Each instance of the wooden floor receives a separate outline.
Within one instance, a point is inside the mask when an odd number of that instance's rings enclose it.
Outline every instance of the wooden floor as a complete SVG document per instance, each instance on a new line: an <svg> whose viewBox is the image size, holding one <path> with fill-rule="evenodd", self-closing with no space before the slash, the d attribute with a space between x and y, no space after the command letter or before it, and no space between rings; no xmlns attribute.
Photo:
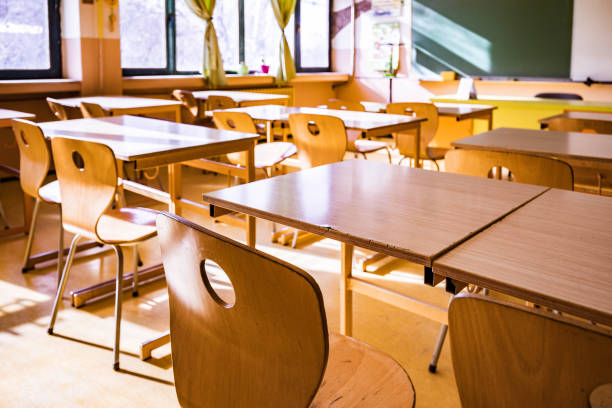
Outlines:
<svg viewBox="0 0 612 408"><path fill-rule="evenodd" d="M77 309L71 308L66 298L55 327L55 335L47 336L46 329L56 283L55 267L41 268L24 275L21 271L21 261L26 239L22 236L0 241L0 360L2 364L2 380L0 384L0 406L5 407L39 407L60 406L119 407L132 406L165 407L178 406L174 391L169 345L157 350L151 360L142 363L137 356L139 343L165 330L169 327L168 301L165 284L157 283L141 288L139 299L125 294L121 350L121 373L112 371L113 303L108 299ZM412 378L416 391L416 407L451 407L460 405L454 380L448 344L443 349L437 374L430 374L427 369L440 327L437 323L356 294L354 333L355 337L382 349L403 365ZM338 331L338 289L340 244L326 239L300 249L293 249L269 242L271 223L258 219L257 242L258 248L299 266L313 275L323 292L330 331ZM402 262L394 262L386 270L388 278L408 291L440 305L446 305L449 299L443 289L426 287L422 283L422 268ZM67 291L115 277L115 258L111 251L105 257L86 260L74 265ZM55 249L57 240L57 214L53 207L42 205L38 231L34 244L34 252ZM202 175L200 171L185 169L186 197L199 201L201 192L222 188L227 184L224 176ZM19 224L21 215L18 182L0 182L0 195L11 224ZM186 217L244 242L244 230L213 222L208 217L185 213ZM139 247L146 266L160 262L158 242L154 239Z"/></svg>

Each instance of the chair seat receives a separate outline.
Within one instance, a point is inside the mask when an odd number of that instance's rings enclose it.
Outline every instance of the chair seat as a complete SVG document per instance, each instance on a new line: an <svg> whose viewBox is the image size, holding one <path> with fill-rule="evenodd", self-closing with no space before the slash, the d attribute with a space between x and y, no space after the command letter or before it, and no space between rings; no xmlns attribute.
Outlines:
<svg viewBox="0 0 612 408"><path fill-rule="evenodd" d="M287 158L297 153L297 148L293 143L285 142L274 142L270 143L256 144L254 153L255 159L255 168L261 168L270 167L275 165Z"/></svg>
<svg viewBox="0 0 612 408"><path fill-rule="evenodd" d="M352 152L365 153L369 153L384 149L389 146L384 142L365 139L354 140L354 151L352 147L348 150Z"/></svg>
<svg viewBox="0 0 612 408"><path fill-rule="evenodd" d="M39 188L38 193L42 200L48 203L52 203L57 204L61 203L59 184L60 183L56 180L47 184L46 184Z"/></svg>
<svg viewBox="0 0 612 408"><path fill-rule="evenodd" d="M410 378L401 366L389 356L368 345L353 338L335 334L330 334L329 343L330 348L327 366L321 385L312 403L310 408L331 406L335 408L344 407L414 407L414 389Z"/></svg>
<svg viewBox="0 0 612 408"><path fill-rule="evenodd" d="M148 239L156 234L155 218L157 213L151 210L140 208L122 208L120 209L107 211L98 221L97 232L103 242L109 244L123 244L139 242Z"/></svg>
<svg viewBox="0 0 612 408"><path fill-rule="evenodd" d="M442 147L428 146L425 153L426 153L425 157L426 157L433 160L443 160L445 155L450 149L448 148Z"/></svg>

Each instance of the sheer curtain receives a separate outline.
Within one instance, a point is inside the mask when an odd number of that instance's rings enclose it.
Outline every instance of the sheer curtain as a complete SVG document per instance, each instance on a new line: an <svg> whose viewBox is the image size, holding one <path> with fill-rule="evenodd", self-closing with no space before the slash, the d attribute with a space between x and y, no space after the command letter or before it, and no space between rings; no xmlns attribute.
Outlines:
<svg viewBox="0 0 612 408"><path fill-rule="evenodd" d="M282 84L293 79L296 75L295 66L284 30L288 23L294 11L297 0L270 0L275 17L282 32L280 46L279 67L278 72L276 77L277 83Z"/></svg>

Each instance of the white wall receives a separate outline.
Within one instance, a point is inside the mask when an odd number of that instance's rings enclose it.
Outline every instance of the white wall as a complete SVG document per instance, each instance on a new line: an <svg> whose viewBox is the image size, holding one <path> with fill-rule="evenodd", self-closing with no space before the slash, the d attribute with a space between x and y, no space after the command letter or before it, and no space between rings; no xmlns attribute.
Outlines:
<svg viewBox="0 0 612 408"><path fill-rule="evenodd" d="M571 80L584 81L588 76L597 81L612 81L612 0L574 0L574 6L572 42L571 75Z"/></svg>

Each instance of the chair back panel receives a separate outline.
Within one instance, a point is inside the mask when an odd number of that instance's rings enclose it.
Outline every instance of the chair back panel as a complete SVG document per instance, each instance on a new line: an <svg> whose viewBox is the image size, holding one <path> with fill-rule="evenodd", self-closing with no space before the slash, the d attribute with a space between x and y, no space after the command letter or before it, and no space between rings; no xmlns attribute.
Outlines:
<svg viewBox="0 0 612 408"><path fill-rule="evenodd" d="M454 370L461 401L463 407L588 407L589 394L599 385L612 382L612 331L603 329L532 308L480 295L460 294L453 299L449 308L450 343Z"/></svg>
<svg viewBox="0 0 612 408"><path fill-rule="evenodd" d="M386 112L390 114L407 115L426 118L426 122L421 122L420 132L421 136L420 145L422 158L426 158L427 147L433 139L438 128L439 117L437 108L433 103L419 102L400 102L398 103L391 103L387 105ZM412 133L408 133L396 138L397 147L401 155L408 157L414 157L414 136L408 137Z"/></svg>
<svg viewBox="0 0 612 408"><path fill-rule="evenodd" d="M209 110L224 109L228 109L237 107L236 102L231 98L226 96L220 95L211 95L207 97L207 109Z"/></svg>
<svg viewBox="0 0 612 408"><path fill-rule="evenodd" d="M584 120L572 118L556 118L548 121L548 129L552 131L577 132L593 133L612 134L612 122L596 121L591 121L585 122Z"/></svg>
<svg viewBox="0 0 612 408"><path fill-rule="evenodd" d="M240 112L214 111L213 114L213 122L218 129L248 133L257 134L257 129L249 113ZM233 164L242 166L246 166L248 152L237 152L228 154L227 153L228 160Z"/></svg>
<svg viewBox="0 0 612 408"><path fill-rule="evenodd" d="M359 111L365 111L365 107L361 103L357 102L339 100L335 99L330 99L327 103L327 108L330 109L340 110Z"/></svg>
<svg viewBox="0 0 612 408"><path fill-rule="evenodd" d="M191 123L195 122L200 117L199 106L200 106L197 100L194 96L192 92L187 90L181 90L177 89L172 92L172 94L176 100L182 102L183 106L181 118L186 119L186 122Z"/></svg>
<svg viewBox="0 0 612 408"><path fill-rule="evenodd" d="M112 114L107 110L106 110L99 105L95 103L81 102L81 111L84 118L97 118L110 116Z"/></svg>
<svg viewBox="0 0 612 408"><path fill-rule="evenodd" d="M92 235L99 239L96 228L99 218L112 204L117 188L117 165L113 152L107 145L91 142L57 137L52 139L52 151L62 199L62 223L87 236Z"/></svg>
<svg viewBox="0 0 612 408"><path fill-rule="evenodd" d="M504 167L511 171L514 182L537 185L569 190L573 190L573 170L569 164L557 159L514 153L459 149L447 151L445 158L445 171L487 178L494 167Z"/></svg>
<svg viewBox="0 0 612 408"><path fill-rule="evenodd" d="M46 100L51 112L55 115L57 119L61 120L65 120L77 118L81 118L82 116L80 108L72 107L68 108L62 105L58 100L51 98L47 97Z"/></svg>
<svg viewBox="0 0 612 408"><path fill-rule="evenodd" d="M297 155L304 168L308 168L336 162L343 160L347 147L347 136L344 122L339 118L325 115L305 114L293 114L289 116L290 127L297 149Z"/></svg>
<svg viewBox="0 0 612 408"><path fill-rule="evenodd" d="M45 139L42 130L33 122L25 120L16 119L12 121L12 126L19 150L20 158L20 182L22 190L31 197L40 198L38 191L42 185L48 173L50 166L50 153Z"/></svg>
<svg viewBox="0 0 612 408"><path fill-rule="evenodd" d="M329 344L326 320L321 291L315 281L305 272L270 256L196 225L175 215L160 213L157 218L157 227L169 294L172 355L175 385L181 407L266 406L273 407L308 406L319 386L327 363ZM216 293L214 288L218 283L206 277L205 260L215 261L225 272L233 285L235 300L233 305L226 304Z"/></svg>

